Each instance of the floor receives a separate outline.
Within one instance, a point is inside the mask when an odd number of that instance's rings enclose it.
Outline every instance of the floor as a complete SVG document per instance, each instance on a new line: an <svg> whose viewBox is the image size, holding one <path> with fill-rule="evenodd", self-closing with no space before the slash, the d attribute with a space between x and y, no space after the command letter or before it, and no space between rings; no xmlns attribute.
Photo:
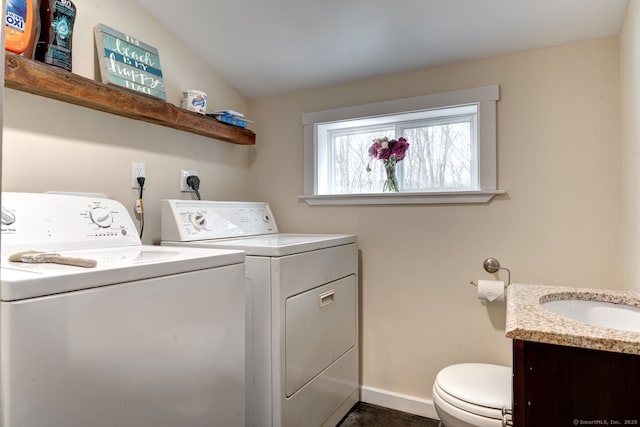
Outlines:
<svg viewBox="0 0 640 427"><path fill-rule="evenodd" d="M359 402L346 416L337 427L438 427L439 421L399 411L365 403Z"/></svg>

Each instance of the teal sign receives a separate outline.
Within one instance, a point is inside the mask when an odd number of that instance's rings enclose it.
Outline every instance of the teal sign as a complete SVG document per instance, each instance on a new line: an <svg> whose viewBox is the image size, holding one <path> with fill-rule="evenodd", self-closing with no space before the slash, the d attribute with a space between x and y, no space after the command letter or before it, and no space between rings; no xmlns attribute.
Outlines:
<svg viewBox="0 0 640 427"><path fill-rule="evenodd" d="M157 49L132 37L111 28L103 24L98 24L94 29L95 38L102 80L106 84L112 84L166 100L166 95L159 55Z"/></svg>

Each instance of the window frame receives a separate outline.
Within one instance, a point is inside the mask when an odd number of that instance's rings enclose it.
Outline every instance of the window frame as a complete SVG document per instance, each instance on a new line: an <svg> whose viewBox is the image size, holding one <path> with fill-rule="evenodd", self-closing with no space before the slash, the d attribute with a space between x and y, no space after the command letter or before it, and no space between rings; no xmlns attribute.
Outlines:
<svg viewBox="0 0 640 427"><path fill-rule="evenodd" d="M304 136L304 194L297 197L310 205L417 204L471 203L486 203L496 195L505 194L504 190L497 190L496 103L499 99L499 85L489 85L480 87L353 106L307 113L303 113L302 120ZM384 193L322 194L318 194L318 165L320 160L317 140L323 136L318 133L318 127L330 122L337 122L343 120L353 120L416 111L460 106L477 103L478 109L477 129L478 135L478 190L448 191L440 191Z"/></svg>

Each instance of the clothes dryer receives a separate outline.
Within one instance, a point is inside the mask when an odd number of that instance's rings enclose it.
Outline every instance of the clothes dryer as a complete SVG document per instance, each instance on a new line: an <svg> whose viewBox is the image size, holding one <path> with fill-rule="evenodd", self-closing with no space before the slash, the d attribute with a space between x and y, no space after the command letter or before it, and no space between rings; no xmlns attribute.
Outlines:
<svg viewBox="0 0 640 427"><path fill-rule="evenodd" d="M335 426L359 399L358 290L358 260L356 236L345 234L302 234L280 233L268 203L259 202L237 202L162 200L162 246L237 249L246 251L246 273L250 289L247 299L247 410L247 425L257 427L305 427Z"/></svg>
<svg viewBox="0 0 640 427"><path fill-rule="evenodd" d="M2 258L0 272L0 361L1 425L5 427L160 427L245 426L245 288L244 253L240 250L176 248L142 245L132 220L123 205L113 200L80 196L4 192L2 196ZM50 263L34 264L8 261L10 255L29 250L54 251L63 256L98 261L95 269Z"/></svg>

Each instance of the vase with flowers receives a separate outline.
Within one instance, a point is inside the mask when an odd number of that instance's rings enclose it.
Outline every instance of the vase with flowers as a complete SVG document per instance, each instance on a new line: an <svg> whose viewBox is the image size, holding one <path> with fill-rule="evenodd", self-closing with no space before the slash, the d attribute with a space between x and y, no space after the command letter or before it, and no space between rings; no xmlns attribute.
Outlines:
<svg viewBox="0 0 640 427"><path fill-rule="evenodd" d="M373 144L370 146L368 151L371 158L382 161L385 169L386 177L383 187L383 192L398 192L399 190L396 172L396 164L404 159L409 147L409 145L404 137L389 140L387 136L383 138L378 138L373 140ZM366 168L367 172L372 171L368 163Z"/></svg>

